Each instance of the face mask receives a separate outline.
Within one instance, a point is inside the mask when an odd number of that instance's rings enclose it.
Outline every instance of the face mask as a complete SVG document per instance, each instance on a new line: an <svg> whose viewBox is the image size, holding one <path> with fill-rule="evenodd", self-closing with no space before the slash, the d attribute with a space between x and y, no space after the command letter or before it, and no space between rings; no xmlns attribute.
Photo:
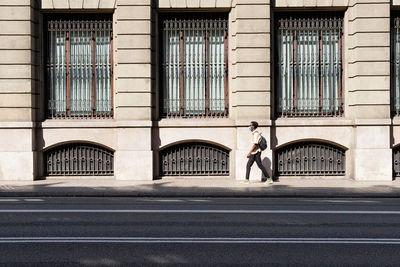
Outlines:
<svg viewBox="0 0 400 267"><path fill-rule="evenodd" d="M248 127L249 131L252 131L252 127Z"/></svg>

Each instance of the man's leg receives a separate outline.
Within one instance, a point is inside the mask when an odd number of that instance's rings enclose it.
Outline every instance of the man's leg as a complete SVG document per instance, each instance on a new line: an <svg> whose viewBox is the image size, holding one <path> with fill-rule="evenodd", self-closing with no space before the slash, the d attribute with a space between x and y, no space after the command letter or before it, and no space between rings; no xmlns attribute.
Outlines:
<svg viewBox="0 0 400 267"><path fill-rule="evenodd" d="M252 166L254 163L255 159L255 155L252 154L247 163L246 170L246 180L249 180L250 171Z"/></svg>
<svg viewBox="0 0 400 267"><path fill-rule="evenodd" d="M270 178L270 177L265 168L262 164L261 159L261 152L257 152L259 153L255 154L255 160L258 166L261 170L263 174L266 178Z"/></svg>

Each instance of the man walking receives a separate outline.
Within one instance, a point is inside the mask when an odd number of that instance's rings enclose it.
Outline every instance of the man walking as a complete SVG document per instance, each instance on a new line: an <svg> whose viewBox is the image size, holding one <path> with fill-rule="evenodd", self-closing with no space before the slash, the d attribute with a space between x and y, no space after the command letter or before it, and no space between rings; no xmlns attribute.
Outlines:
<svg viewBox="0 0 400 267"><path fill-rule="evenodd" d="M248 161L246 169L246 177L243 183L249 184L247 183L251 182L249 180L250 172L251 168L254 163L255 160L257 164L257 165L261 170L264 176L267 177L265 183L272 184L273 182L272 178L270 178L265 168L262 164L261 159L261 150L259 146L259 143L261 139L261 135L260 134L256 129L258 128L258 124L256 121L252 121L248 129L251 132L250 137L250 141L252 145L250 152L247 155Z"/></svg>

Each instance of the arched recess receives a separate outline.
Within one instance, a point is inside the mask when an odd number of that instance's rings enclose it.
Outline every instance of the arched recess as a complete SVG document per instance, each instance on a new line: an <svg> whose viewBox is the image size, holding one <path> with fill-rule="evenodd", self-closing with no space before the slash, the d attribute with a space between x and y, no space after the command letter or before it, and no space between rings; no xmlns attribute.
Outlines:
<svg viewBox="0 0 400 267"><path fill-rule="evenodd" d="M392 152L393 156L392 155L393 163L393 176L396 177L400 177L400 144L399 144L392 148Z"/></svg>
<svg viewBox="0 0 400 267"><path fill-rule="evenodd" d="M341 176L345 175L345 150L341 147L333 145L329 143L318 141L302 141L300 142L292 143L278 148L275 152L275 168L277 176Z"/></svg>
<svg viewBox="0 0 400 267"><path fill-rule="evenodd" d="M77 142L75 143L65 143L54 146L44 151L44 168L46 176L108 176L114 174L114 151L92 143L87 143Z"/></svg>
<svg viewBox="0 0 400 267"><path fill-rule="evenodd" d="M204 142L190 141L165 147L159 151L160 167L160 172L161 176L229 176L229 150L217 145Z"/></svg>

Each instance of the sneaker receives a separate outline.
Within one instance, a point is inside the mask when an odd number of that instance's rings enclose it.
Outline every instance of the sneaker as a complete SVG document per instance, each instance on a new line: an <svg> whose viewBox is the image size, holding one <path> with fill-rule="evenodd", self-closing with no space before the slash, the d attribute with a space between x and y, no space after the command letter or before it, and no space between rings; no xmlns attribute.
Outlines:
<svg viewBox="0 0 400 267"><path fill-rule="evenodd" d="M272 178L268 178L266 181L266 183L271 184L273 184L273 182Z"/></svg>
<svg viewBox="0 0 400 267"><path fill-rule="evenodd" d="M243 184L249 184L250 183L249 179L246 179L241 182Z"/></svg>

